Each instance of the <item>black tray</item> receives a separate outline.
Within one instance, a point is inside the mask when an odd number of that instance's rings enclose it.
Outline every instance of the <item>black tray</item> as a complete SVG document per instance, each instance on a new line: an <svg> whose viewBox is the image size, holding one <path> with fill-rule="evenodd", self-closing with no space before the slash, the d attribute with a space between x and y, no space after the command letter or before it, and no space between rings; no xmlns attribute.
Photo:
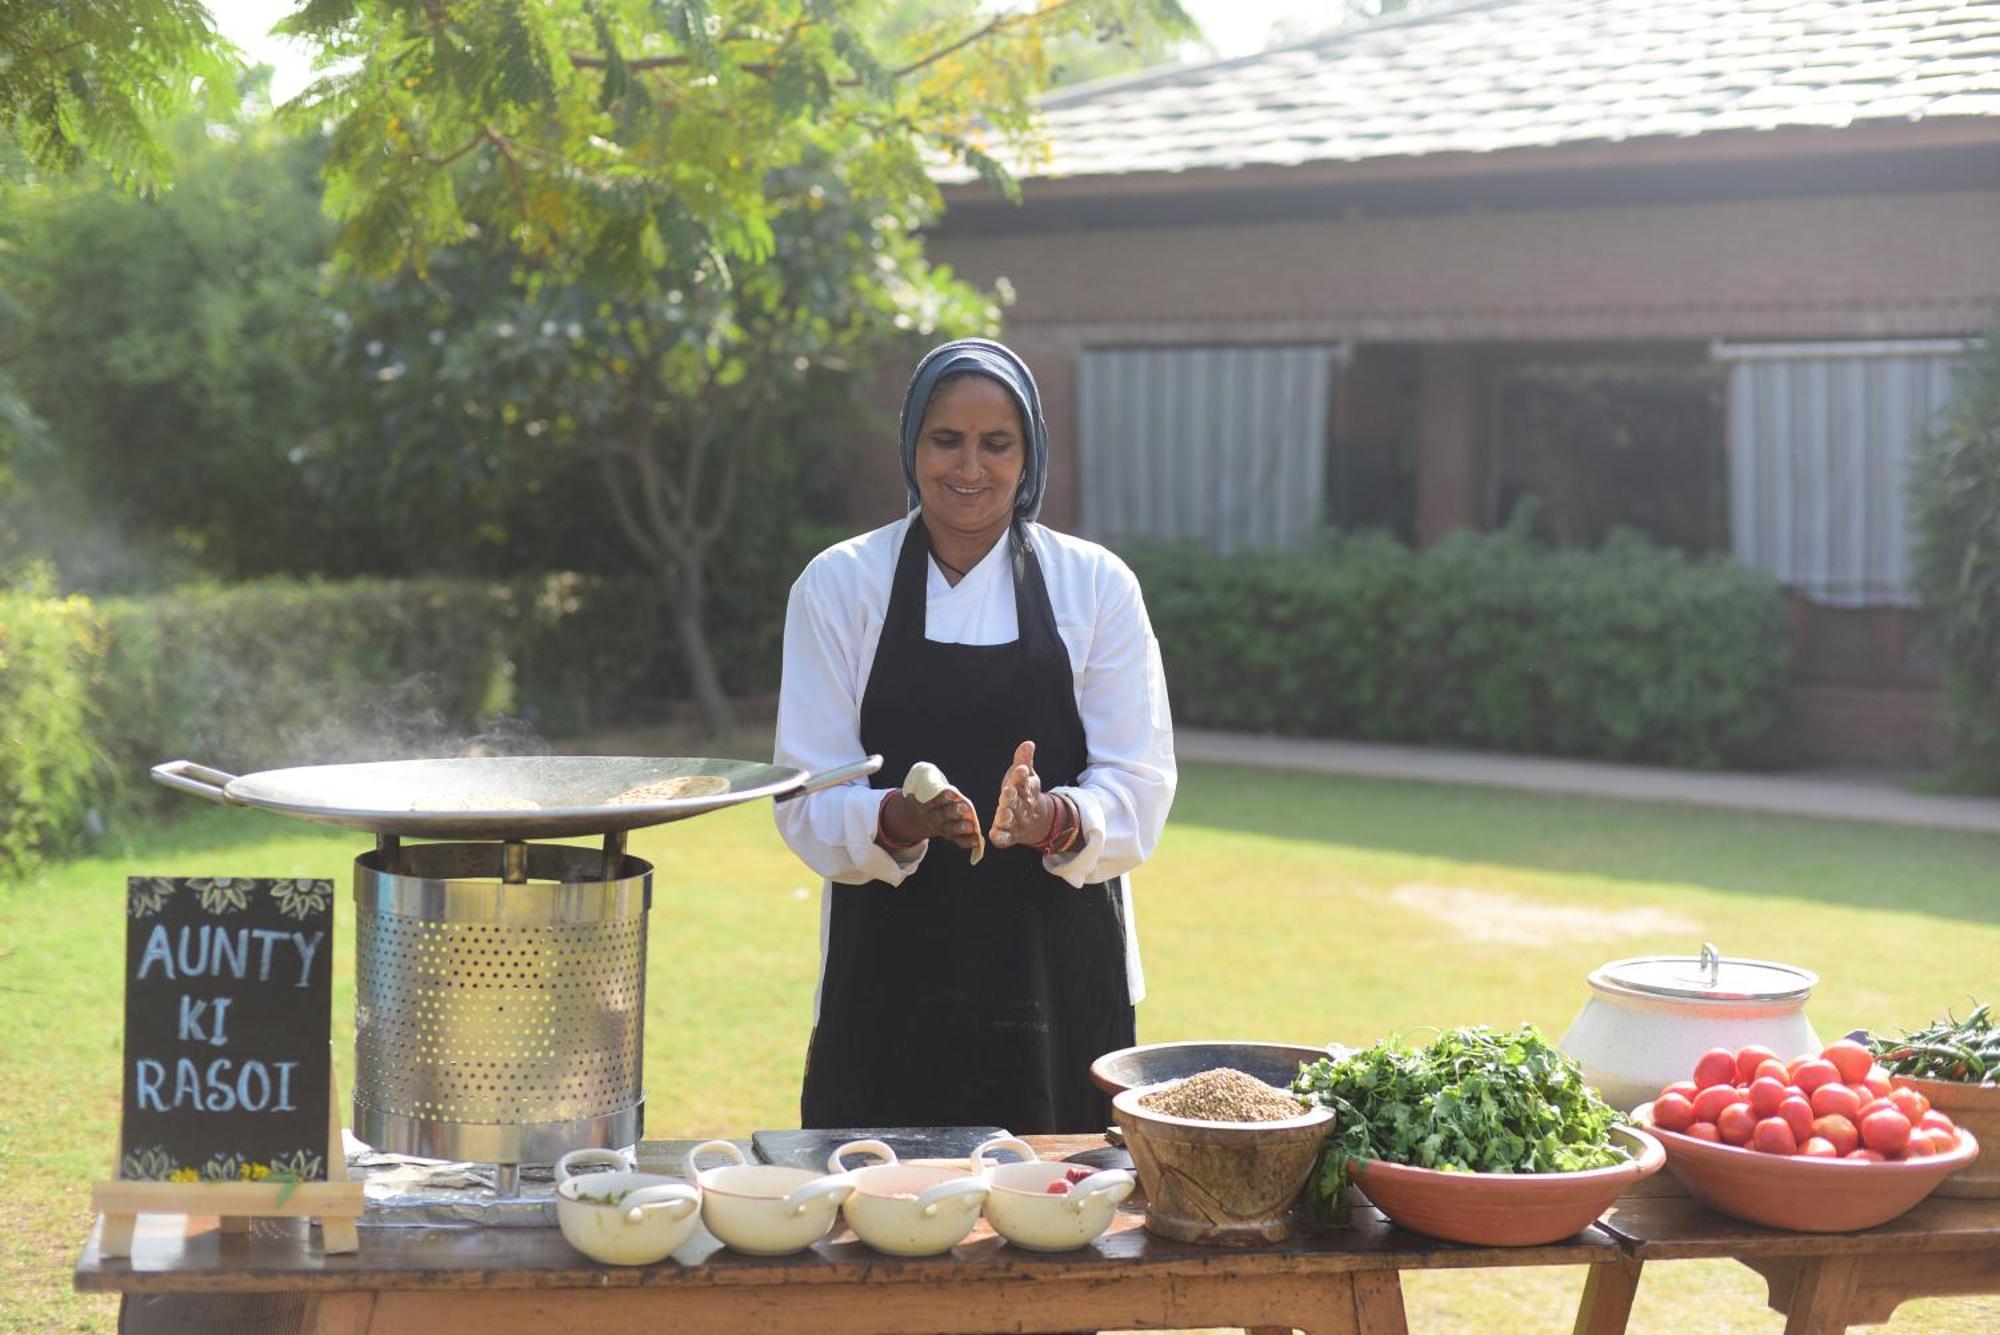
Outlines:
<svg viewBox="0 0 2000 1335"><path fill-rule="evenodd" d="M761 1130L753 1132L752 1142L757 1158L764 1162L825 1172L832 1152L847 1142L870 1138L883 1141L896 1151L899 1160L926 1158L964 1159L982 1142L1009 1134L999 1127L904 1127L790 1130ZM849 1157L848 1167L862 1167L873 1161L859 1155Z"/></svg>

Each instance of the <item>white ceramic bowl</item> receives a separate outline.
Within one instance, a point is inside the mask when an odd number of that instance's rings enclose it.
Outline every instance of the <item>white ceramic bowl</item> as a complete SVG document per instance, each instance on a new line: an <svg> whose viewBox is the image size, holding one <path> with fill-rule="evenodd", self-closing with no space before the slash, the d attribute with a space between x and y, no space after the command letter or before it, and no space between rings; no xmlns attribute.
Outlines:
<svg viewBox="0 0 2000 1335"><path fill-rule="evenodd" d="M1061 1195L1048 1192L1050 1184L1065 1179L1073 1164L1048 1160L1000 1165L989 1169L986 1175L991 1187L983 1209L994 1230L1013 1245L1036 1251L1065 1251L1085 1246L1103 1233L1114 1218L1117 1205L1133 1193L1137 1180L1131 1171L1116 1169L1094 1172Z"/></svg>
<svg viewBox="0 0 2000 1335"><path fill-rule="evenodd" d="M862 1140L843 1145L829 1158L829 1171L852 1179L853 1189L840 1208L848 1224L863 1241L880 1251L899 1256L931 1256L948 1251L972 1231L989 1192L987 1180L960 1167L898 1163L893 1149L879 1140ZM870 1154L884 1162L847 1171L842 1160L849 1154Z"/></svg>
<svg viewBox="0 0 2000 1335"><path fill-rule="evenodd" d="M735 1143L717 1140L694 1147L685 1158L684 1175L701 1188L701 1219L715 1236L737 1251L760 1256L788 1255L803 1250L827 1234L838 1215L840 1205L854 1189L853 1179L845 1174L824 1176L802 1168L748 1163ZM700 1157L721 1153L731 1162L704 1170L697 1167Z"/></svg>
<svg viewBox="0 0 2000 1335"><path fill-rule="evenodd" d="M559 1227L567 1242L594 1260L617 1265L647 1265L664 1260L693 1234L701 1204L700 1187L668 1177L625 1170L625 1157L614 1151L590 1149L571 1152L558 1161L556 1197ZM618 1165L617 1171L576 1174L574 1168L593 1163Z"/></svg>

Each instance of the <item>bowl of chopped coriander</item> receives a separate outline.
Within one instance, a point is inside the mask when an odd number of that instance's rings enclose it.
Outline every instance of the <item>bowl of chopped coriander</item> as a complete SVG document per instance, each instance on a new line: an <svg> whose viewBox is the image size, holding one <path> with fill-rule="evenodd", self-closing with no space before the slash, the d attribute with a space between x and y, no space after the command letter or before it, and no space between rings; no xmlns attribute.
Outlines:
<svg viewBox="0 0 2000 1335"><path fill-rule="evenodd" d="M1428 1045L1409 1047L1394 1039L1302 1069L1291 1091L1305 1102L1334 1111L1337 1119L1305 1194L1310 1212L1324 1222L1340 1218L1340 1197L1351 1181L1390 1221L1416 1232L1473 1245L1524 1246L1556 1242L1586 1228L1631 1185L1659 1170L1666 1158L1657 1140L1631 1127L1584 1082L1578 1065L1528 1025L1508 1033L1475 1026L1442 1032Z"/></svg>
<svg viewBox="0 0 2000 1335"><path fill-rule="evenodd" d="M1147 1201L1146 1229L1178 1241L1222 1245L1249 1245L1284 1240L1294 1228L1293 1211L1336 1116L1329 1108L1309 1106L1278 1088L1241 1071L1222 1066L1170 1082L1126 1089L1111 1102Z"/></svg>

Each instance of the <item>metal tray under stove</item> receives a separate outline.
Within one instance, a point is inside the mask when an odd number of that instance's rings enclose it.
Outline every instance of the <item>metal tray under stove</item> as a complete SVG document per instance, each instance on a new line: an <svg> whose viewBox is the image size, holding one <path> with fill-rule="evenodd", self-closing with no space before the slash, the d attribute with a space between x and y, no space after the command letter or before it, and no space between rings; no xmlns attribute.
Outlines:
<svg viewBox="0 0 2000 1335"><path fill-rule="evenodd" d="M868 776L880 768L881 757L873 756L818 773L752 761L695 757L511 756L390 761L285 768L239 776L184 760L165 762L150 771L156 782L218 803L259 808L376 835L438 839L532 840L612 833L675 821L763 798L780 801ZM616 801L632 790L669 780L690 780L691 795L638 801Z"/></svg>

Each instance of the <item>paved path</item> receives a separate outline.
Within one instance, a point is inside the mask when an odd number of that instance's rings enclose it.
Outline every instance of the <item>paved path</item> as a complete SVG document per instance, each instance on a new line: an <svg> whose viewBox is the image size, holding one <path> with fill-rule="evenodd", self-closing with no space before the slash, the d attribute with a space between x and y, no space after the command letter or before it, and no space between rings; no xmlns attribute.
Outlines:
<svg viewBox="0 0 2000 1335"><path fill-rule="evenodd" d="M1548 793L1702 805L1824 818L2000 833L2000 800L1910 793L1887 782L1855 778L1687 771L1493 753L1472 753L1420 747L1176 729L1176 752L1182 761L1221 763L1352 776L1482 785Z"/></svg>

